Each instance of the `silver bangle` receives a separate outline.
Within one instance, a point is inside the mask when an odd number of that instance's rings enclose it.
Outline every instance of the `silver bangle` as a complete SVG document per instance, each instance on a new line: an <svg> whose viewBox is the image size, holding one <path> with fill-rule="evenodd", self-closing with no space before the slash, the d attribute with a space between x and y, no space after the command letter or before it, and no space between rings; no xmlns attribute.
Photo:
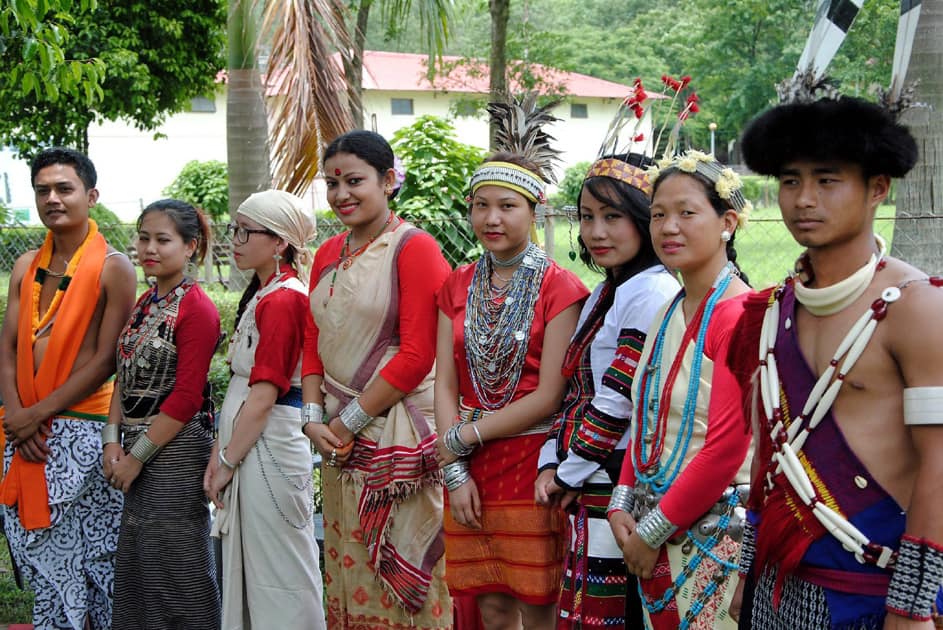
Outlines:
<svg viewBox="0 0 943 630"><path fill-rule="evenodd" d="M234 470L238 465L230 462L225 456L225 448L219 450L218 455L218 459L220 464L229 469Z"/></svg>
<svg viewBox="0 0 943 630"><path fill-rule="evenodd" d="M636 528L636 532L642 540L650 547L654 549L660 548L677 530L677 526L671 523L663 513L659 505L654 508L638 521Z"/></svg>
<svg viewBox="0 0 943 630"><path fill-rule="evenodd" d="M464 457L472 453L475 447L472 445L465 443L461 436L461 428L468 422L463 420L456 424L451 426L447 431L443 439L443 444L450 452L459 457Z"/></svg>
<svg viewBox="0 0 943 630"><path fill-rule="evenodd" d="M629 485L616 485L613 490L607 510L607 514L616 511L622 511L631 514L634 508L635 498L633 490Z"/></svg>
<svg viewBox="0 0 943 630"><path fill-rule="evenodd" d="M121 443L121 430L119 424L104 424L101 430L101 439L103 445L108 444Z"/></svg>
<svg viewBox="0 0 943 630"><path fill-rule="evenodd" d="M302 433L306 425L310 423L321 424L324 422L324 407L318 404L313 402L304 404L301 409L301 421Z"/></svg>
<svg viewBox="0 0 943 630"><path fill-rule="evenodd" d="M484 446L484 443L479 430L477 426L476 422L471 422L470 425L471 425L479 443L479 446Z"/></svg>
<svg viewBox="0 0 943 630"><path fill-rule="evenodd" d="M444 484L449 491L454 491L471 479L468 462L465 460L458 460L447 465L442 468Z"/></svg>
<svg viewBox="0 0 943 630"><path fill-rule="evenodd" d="M129 454L137 459L144 464L149 463L158 453L162 447L158 446L148 437L146 432L142 432L130 449Z"/></svg>
<svg viewBox="0 0 943 630"><path fill-rule="evenodd" d="M353 434L357 434L373 421L374 418L366 413L361 406L358 399L355 398L340 411L339 417L343 425Z"/></svg>

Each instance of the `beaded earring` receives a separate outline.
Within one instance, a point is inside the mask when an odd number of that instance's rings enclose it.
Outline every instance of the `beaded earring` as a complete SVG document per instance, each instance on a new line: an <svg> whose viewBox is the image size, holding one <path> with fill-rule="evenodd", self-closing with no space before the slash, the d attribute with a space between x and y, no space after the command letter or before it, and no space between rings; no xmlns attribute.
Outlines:
<svg viewBox="0 0 943 630"><path fill-rule="evenodd" d="M571 261L576 261L577 257L577 245L574 238L574 234L573 221L571 216L568 221L568 231L570 247L570 251L568 252L568 256Z"/></svg>

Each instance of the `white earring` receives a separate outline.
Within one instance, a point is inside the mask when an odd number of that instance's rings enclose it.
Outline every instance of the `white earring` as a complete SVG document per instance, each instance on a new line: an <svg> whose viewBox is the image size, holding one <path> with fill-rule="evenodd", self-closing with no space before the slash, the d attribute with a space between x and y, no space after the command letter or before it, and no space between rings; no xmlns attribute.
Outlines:
<svg viewBox="0 0 943 630"><path fill-rule="evenodd" d="M721 233L720 237L723 242L729 242L732 236L732 235L730 231L725 229Z"/></svg>

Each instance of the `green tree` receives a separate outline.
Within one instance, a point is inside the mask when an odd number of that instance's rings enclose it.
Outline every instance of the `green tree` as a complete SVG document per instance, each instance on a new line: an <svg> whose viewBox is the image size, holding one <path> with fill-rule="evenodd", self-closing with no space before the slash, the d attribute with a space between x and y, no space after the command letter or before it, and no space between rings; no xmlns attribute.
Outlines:
<svg viewBox="0 0 943 630"><path fill-rule="evenodd" d="M219 161L214 160L202 162L194 160L187 163L175 179L163 192L170 197L185 201L201 208L216 222L225 220L228 212L235 213L230 211L229 202L229 188L227 170L227 165Z"/></svg>
<svg viewBox="0 0 943 630"><path fill-rule="evenodd" d="M405 182L395 201L397 213L404 218L421 220L423 225L438 241L447 259L453 266L465 263L478 257L482 251L467 219L468 205L465 199L471 176L484 157L481 150L458 142L455 138L454 128L445 120L434 116L420 116L411 126L400 129L394 134L392 145L396 154L403 162L406 172Z"/></svg>
<svg viewBox="0 0 943 630"><path fill-rule="evenodd" d="M0 94L10 93L32 98L42 103L55 103L63 99L85 106L90 106L104 97L100 84L103 77L104 66L101 60L82 54L71 56L69 47L74 39L73 32L81 24L81 20L97 7L97 0L81 0L77 3L67 0L20 0L8 3L0 13L0 56L11 63L4 66L11 70L0 75Z"/></svg>
<svg viewBox="0 0 943 630"><path fill-rule="evenodd" d="M25 75L17 75L17 81L0 81L0 107L5 112L0 121L0 142L12 146L20 156L28 158L45 145L62 144L88 150L87 128L95 121L124 118L142 130L155 130L168 114L185 109L193 97L210 94L215 91L215 78L222 65L224 15L221 0L181 0L160 3L124 0L99 4L95 9L77 13L68 18L71 28L68 37L62 36L63 59L99 61L69 62L72 81L62 83L56 74L47 76L41 90L31 89ZM27 38L13 40L0 54L4 67L14 68L34 44ZM104 69L98 87L87 79L87 68L99 68ZM51 54L46 46L36 44L39 57ZM71 98L77 91L86 98Z"/></svg>

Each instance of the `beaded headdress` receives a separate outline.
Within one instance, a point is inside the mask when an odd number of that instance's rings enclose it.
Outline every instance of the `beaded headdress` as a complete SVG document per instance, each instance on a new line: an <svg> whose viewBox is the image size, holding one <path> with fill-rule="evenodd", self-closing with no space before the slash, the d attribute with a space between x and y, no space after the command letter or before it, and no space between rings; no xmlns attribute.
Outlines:
<svg viewBox="0 0 943 630"><path fill-rule="evenodd" d="M496 185L516 191L535 204L542 204L546 202L545 188L546 182L556 182L554 168L559 159L558 151L549 144L554 138L543 130L544 125L560 120L549 112L558 103L554 101L541 107L537 107L537 94L529 93L516 99L512 98L505 102L491 102L488 107L492 122L496 125L495 145L498 151L518 154L537 165L537 173L512 163L496 161L484 162L474 173L470 182L471 195L483 185Z"/></svg>
<svg viewBox="0 0 943 630"><path fill-rule="evenodd" d="M634 80L631 93L624 99L610 125L595 162L591 166L584 178L607 177L621 181L640 190L647 195L651 196L652 186L648 171L644 168L629 163L619 158L634 153L653 156L665 138L664 150L668 155L673 149L681 126L688 117L699 111L697 94L690 88L691 76L686 76L676 79L664 74L661 79L663 88L660 94L648 94L640 77ZM663 110L662 121L657 120L662 112L657 110ZM655 125L660 122L661 126L656 130ZM665 108L657 106L666 102ZM650 126L652 131L645 134Z"/></svg>
<svg viewBox="0 0 943 630"><path fill-rule="evenodd" d="M737 172L717 161L712 155L692 149L678 155L661 159L647 170L653 185L667 169L675 168L679 171L692 174L697 173L710 181L718 195L722 199L739 215L739 222L743 223L753 208L752 203L744 197L742 190L743 183Z"/></svg>

